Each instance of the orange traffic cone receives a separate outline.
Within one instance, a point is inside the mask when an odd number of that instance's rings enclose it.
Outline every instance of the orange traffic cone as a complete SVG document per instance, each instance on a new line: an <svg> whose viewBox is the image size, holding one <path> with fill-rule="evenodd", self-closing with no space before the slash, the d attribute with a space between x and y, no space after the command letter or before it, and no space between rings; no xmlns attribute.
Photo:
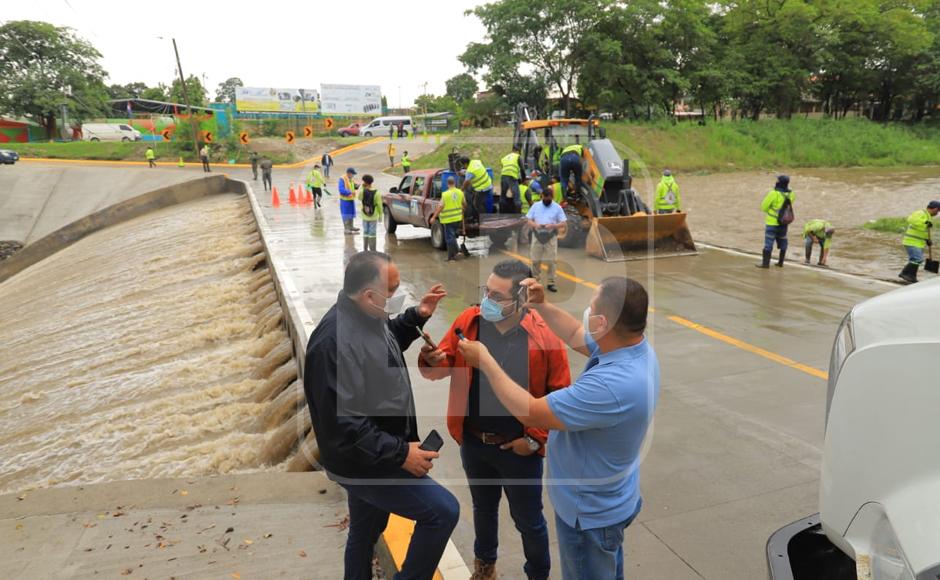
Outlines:
<svg viewBox="0 0 940 580"><path fill-rule="evenodd" d="M271 202L273 207L278 208L280 205L280 201L278 191L275 185L272 188L272 195Z"/></svg>
<svg viewBox="0 0 940 580"><path fill-rule="evenodd" d="M312 191L309 189L306 190L306 195L305 204L309 206L313 204L313 200Z"/></svg>
<svg viewBox="0 0 940 580"><path fill-rule="evenodd" d="M294 184L292 183L290 184L289 193L289 202L291 206L296 206L297 204L297 198L295 192Z"/></svg>

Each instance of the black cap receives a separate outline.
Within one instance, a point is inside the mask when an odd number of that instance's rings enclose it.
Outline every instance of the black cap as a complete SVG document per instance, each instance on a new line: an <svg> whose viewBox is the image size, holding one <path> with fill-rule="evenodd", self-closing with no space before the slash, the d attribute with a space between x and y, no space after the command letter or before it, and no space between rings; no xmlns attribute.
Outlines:
<svg viewBox="0 0 940 580"><path fill-rule="evenodd" d="M777 179L778 183L782 183L787 184L790 182L790 178L788 175L782 174L777 176Z"/></svg>
<svg viewBox="0 0 940 580"><path fill-rule="evenodd" d="M351 167L349 167L346 169L346 173L350 173L351 174L356 175L357 173L355 169Z"/></svg>
<svg viewBox="0 0 940 580"><path fill-rule="evenodd" d="M940 201L934 200L929 202L927 208L930 209L940 209Z"/></svg>

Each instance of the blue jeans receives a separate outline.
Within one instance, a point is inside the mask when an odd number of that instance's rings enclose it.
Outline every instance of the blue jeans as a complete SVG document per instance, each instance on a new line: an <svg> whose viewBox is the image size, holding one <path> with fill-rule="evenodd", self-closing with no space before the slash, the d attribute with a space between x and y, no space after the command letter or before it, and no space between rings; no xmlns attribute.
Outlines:
<svg viewBox="0 0 940 580"><path fill-rule="evenodd" d="M624 532L640 512L643 500L639 500L635 513L623 522L600 528L585 530L569 526L556 514L555 518L562 569L562 580L624 580L623 563L624 555L623 548Z"/></svg>
<svg viewBox="0 0 940 580"><path fill-rule="evenodd" d="M775 241L777 246L781 252L785 252L788 245L787 235L788 229L788 225L779 225L777 226L765 225L764 251L773 251Z"/></svg>
<svg viewBox="0 0 940 580"><path fill-rule="evenodd" d="M462 228L462 221L444 224L443 223L448 254L448 258L455 258L458 250L457 237Z"/></svg>
<svg viewBox="0 0 940 580"><path fill-rule="evenodd" d="M362 219L363 229L363 236L367 238L376 238L377 226L378 221L373 221Z"/></svg>
<svg viewBox="0 0 940 580"><path fill-rule="evenodd" d="M513 451L500 449L498 445L488 445L466 432L461 449L461 456L464 469L469 481L472 500L475 535L474 550L475 557L485 562L497 561L499 504L504 490L508 502L511 516L520 535L526 560L524 570L526 577L540 580L548 578L550 567L549 542L547 524L543 516L542 487L543 459L538 453L525 457L517 455ZM505 480L513 480L513 483L499 483Z"/></svg>
<svg viewBox="0 0 940 580"><path fill-rule="evenodd" d="M920 265L924 262L924 249L922 248L910 246L905 246L909 259L909 263Z"/></svg>
<svg viewBox="0 0 940 580"><path fill-rule="evenodd" d="M582 168L581 157L575 153L569 153L561 156L559 166L559 178L562 185L563 191L567 191L570 174L574 173L575 186L576 190L580 186L582 175Z"/></svg>
<svg viewBox="0 0 940 580"><path fill-rule="evenodd" d="M348 495L349 517L349 529L345 553L345 580L371 580L374 547L387 524L390 512L417 522L401 571L394 576L395 580L429 580L433 577L451 534L459 519L459 504L452 494L427 476L417 479L402 470L399 478L415 482L383 485L364 485L342 484Z"/></svg>

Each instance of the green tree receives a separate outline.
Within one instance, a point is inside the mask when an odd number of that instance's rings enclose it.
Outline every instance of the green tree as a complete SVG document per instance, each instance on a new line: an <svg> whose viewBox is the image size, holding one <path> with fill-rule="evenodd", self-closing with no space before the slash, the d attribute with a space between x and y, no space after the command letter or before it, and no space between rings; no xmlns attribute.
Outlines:
<svg viewBox="0 0 940 580"><path fill-rule="evenodd" d="M148 88L141 93L140 98L150 100L161 101L165 102L169 100L169 90L167 86L160 82L157 86Z"/></svg>
<svg viewBox="0 0 940 580"><path fill-rule="evenodd" d="M485 42L471 43L459 58L471 71L485 71L484 78L488 85L502 84L518 75L519 67L532 68L539 72L535 78L544 79L560 96L566 112L570 111L572 98L576 97L576 87L580 73L586 62L598 56L588 50L612 41L597 34L596 22L599 16L614 6L614 0L531 0L527 3L513 0L498 0L478 7L466 13L476 15L487 30Z"/></svg>
<svg viewBox="0 0 940 580"><path fill-rule="evenodd" d="M475 125L479 127L490 127L495 125L497 121L497 115L507 110L507 104L504 99L497 95L490 95L478 100L469 101L464 104L464 118L468 119Z"/></svg>
<svg viewBox="0 0 940 580"><path fill-rule="evenodd" d="M140 96L149 89L146 84L141 82L134 82L123 85L115 84L110 85L107 89L108 94L111 99L143 98Z"/></svg>
<svg viewBox="0 0 940 580"><path fill-rule="evenodd" d="M446 95L452 98L459 103L472 99L475 96L479 89L476 79L468 73L461 73L451 78L446 81Z"/></svg>
<svg viewBox="0 0 940 580"><path fill-rule="evenodd" d="M27 21L12 21L0 26L0 110L11 115L29 117L44 126L49 138L55 137L56 120L63 105L67 107L70 117L79 120L104 114L107 109L106 102L108 95L104 80L107 75L98 62L102 56L92 45L74 34L71 29L43 22Z"/></svg>
<svg viewBox="0 0 940 580"><path fill-rule="evenodd" d="M240 78L236 77L232 77L219 84L216 91L215 102L226 103L235 103L236 92L236 88L245 86Z"/></svg>
<svg viewBox="0 0 940 580"><path fill-rule="evenodd" d="M208 102L207 92L200 79L193 75L189 75L186 79L186 88L189 99L189 104L193 106L206 106ZM185 104L181 83L177 77L173 82L169 92L170 100L177 103Z"/></svg>

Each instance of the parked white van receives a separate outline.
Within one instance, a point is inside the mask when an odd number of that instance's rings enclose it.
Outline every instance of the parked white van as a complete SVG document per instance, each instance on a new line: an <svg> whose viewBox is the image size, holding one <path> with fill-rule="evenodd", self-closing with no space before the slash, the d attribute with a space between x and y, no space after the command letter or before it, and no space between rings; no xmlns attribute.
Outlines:
<svg viewBox="0 0 940 580"><path fill-rule="evenodd" d="M386 117L377 117L360 129L360 135L365 137L382 136L387 136L389 132L389 127L394 125L397 136L398 125L401 124L406 135L410 135L414 129L411 116L388 116Z"/></svg>
<svg viewBox="0 0 940 580"><path fill-rule="evenodd" d="M140 141L142 137L140 132L129 125L125 124L95 123L87 123L82 125L82 140L87 141Z"/></svg>

